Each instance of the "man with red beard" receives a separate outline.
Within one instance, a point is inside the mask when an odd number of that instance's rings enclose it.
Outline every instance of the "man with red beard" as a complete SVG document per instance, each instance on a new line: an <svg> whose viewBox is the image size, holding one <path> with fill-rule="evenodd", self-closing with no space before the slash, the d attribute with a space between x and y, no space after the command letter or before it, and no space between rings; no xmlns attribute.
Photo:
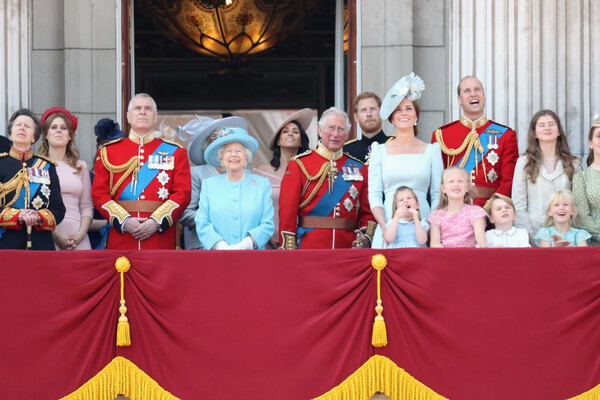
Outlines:
<svg viewBox="0 0 600 400"><path fill-rule="evenodd" d="M516 132L510 128L488 119L484 112L486 98L482 83L475 76L467 76L462 78L458 86L458 102L464 112L462 118L439 128L432 134L432 143L437 141L441 148L444 167L456 165L467 170L471 175L473 184L470 190L471 196L475 205L483 206L490 197L496 192L510 198L515 165L518 157L518 150Z"/></svg>
<svg viewBox="0 0 600 400"><path fill-rule="evenodd" d="M346 142L343 151L364 162L368 162L371 145L376 142L381 144L389 140L391 137L386 136L382 129L382 120L380 116L380 108L382 101L375 93L369 92L363 92L356 97L354 101L354 119L360 126L362 133L362 139L355 138Z"/></svg>

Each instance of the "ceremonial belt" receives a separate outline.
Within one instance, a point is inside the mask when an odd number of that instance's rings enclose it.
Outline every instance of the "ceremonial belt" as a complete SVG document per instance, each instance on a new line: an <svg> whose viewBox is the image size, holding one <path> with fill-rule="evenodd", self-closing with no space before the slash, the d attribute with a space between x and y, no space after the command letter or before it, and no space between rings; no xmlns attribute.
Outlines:
<svg viewBox="0 0 600 400"><path fill-rule="evenodd" d="M479 186L475 186L473 190L470 192L472 198L482 198L489 199L496 192L496 188L490 187Z"/></svg>
<svg viewBox="0 0 600 400"><path fill-rule="evenodd" d="M135 212L143 212L152 213L159 207L164 203L160 201L145 200L145 201L140 200L138 201L124 200L126 201L117 201L118 204L123 207L126 211L130 213Z"/></svg>
<svg viewBox="0 0 600 400"><path fill-rule="evenodd" d="M318 217L312 216L305 216L300 218L299 223L300 227L305 228L330 229L338 229L352 232L356 229L357 225L357 221L349 219L343 218Z"/></svg>
<svg viewBox="0 0 600 400"><path fill-rule="evenodd" d="M121 193L118 200L137 200L137 193L141 193L150 183L154 179L161 169L151 169L147 166L151 163L147 161L138 172L137 175L137 179L132 179L127 186ZM163 141L148 158L148 161L151 156L172 156L178 146L164 142Z"/></svg>
<svg viewBox="0 0 600 400"><path fill-rule="evenodd" d="M343 179L343 174L338 172L338 176L332 186L333 190L331 193L327 192L321 197L316 205L308 212L308 216L315 217L326 217L334 210L335 206L339 203L350 187L353 181L347 181ZM309 227L305 228L300 226L297 230L297 234L299 242L302 236L313 229L313 227ZM355 161L347 157L346 161L342 167L342 169Z"/></svg>
<svg viewBox="0 0 600 400"><path fill-rule="evenodd" d="M497 136L499 139L509 128L492 123L484 132L479 135L479 141L483 149L481 162L484 162L484 158L490 149L488 148L486 144L488 141L490 136ZM477 150L473 149L469 154L465 164L463 168L469 172L474 170L479 160L477 162L475 161ZM456 164L460 165L464 157Z"/></svg>

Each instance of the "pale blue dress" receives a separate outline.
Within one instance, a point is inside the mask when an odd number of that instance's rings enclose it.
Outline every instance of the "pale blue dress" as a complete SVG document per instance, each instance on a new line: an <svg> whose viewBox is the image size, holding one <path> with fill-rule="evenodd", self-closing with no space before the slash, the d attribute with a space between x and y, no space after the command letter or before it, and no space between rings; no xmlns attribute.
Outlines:
<svg viewBox="0 0 600 400"><path fill-rule="evenodd" d="M552 235L558 235L564 240L571 242L572 245L577 246L577 244L584 240L589 242L591 236L585 229L572 228L564 235L557 232L554 226L547 226L541 228L537 233L534 238L536 245L540 246L540 240L548 241L551 245L551 247L554 247L554 243L552 239Z"/></svg>
<svg viewBox="0 0 600 400"><path fill-rule="evenodd" d="M414 221L409 222L404 220L399 220L398 224L398 228L395 240L388 245L387 248L411 248L428 247L425 245L421 245L417 242L416 235L416 229ZM429 225L425 218L420 220L421 225L425 230L429 231ZM386 224L388 229L395 220L391 219Z"/></svg>
<svg viewBox="0 0 600 400"><path fill-rule="evenodd" d="M368 171L368 196L371 209L379 206L383 208L386 222L392 218L393 195L399 186L407 186L414 190L420 204L420 218L426 220L432 208L438 207L439 195L443 165L439 143L427 144L425 152L420 154L388 154L385 144L373 143L371 150ZM385 248L381 229L378 225L375 233L372 248ZM431 204L427 201L427 195L430 190Z"/></svg>
<svg viewBox="0 0 600 400"><path fill-rule="evenodd" d="M250 234L260 249L264 249L274 230L273 216L274 212L271 196L271 184L266 178L252 174L247 171L244 178L241 182L230 182L225 174L210 177L202 181L199 203L195 218L197 234L204 248L211 249L219 240L223 240L229 245L237 244Z"/></svg>

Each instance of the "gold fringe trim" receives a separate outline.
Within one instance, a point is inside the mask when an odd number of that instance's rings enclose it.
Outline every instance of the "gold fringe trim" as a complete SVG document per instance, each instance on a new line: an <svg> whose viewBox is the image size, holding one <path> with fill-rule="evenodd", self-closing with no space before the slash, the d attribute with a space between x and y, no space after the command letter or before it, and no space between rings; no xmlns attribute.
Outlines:
<svg viewBox="0 0 600 400"><path fill-rule="evenodd" d="M314 399L315 400L368 400L377 393L383 393L393 400L442 400L446 398L438 394L414 378L388 358L380 355L374 355L363 365L339 385L328 392Z"/></svg>
<svg viewBox="0 0 600 400"><path fill-rule="evenodd" d="M600 385L599 385L579 395L571 398L567 400L600 400Z"/></svg>
<svg viewBox="0 0 600 400"><path fill-rule="evenodd" d="M116 357L97 374L74 392L60 399L61 400L113 400L120 394L124 395L132 400L180 400L165 390L155 381L133 363L123 357Z"/></svg>

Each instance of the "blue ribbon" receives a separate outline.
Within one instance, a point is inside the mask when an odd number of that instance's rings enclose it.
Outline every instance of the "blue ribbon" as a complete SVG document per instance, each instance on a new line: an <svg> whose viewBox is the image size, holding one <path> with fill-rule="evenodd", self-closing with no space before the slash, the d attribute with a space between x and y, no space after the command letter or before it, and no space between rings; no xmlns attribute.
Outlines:
<svg viewBox="0 0 600 400"><path fill-rule="evenodd" d="M354 181L349 180L347 181L343 179L343 172L339 172L333 185L333 189L331 193L328 191L324 194L316 205L308 212L307 216L314 216L325 217L329 215L347 192ZM313 230L315 228L308 228L298 227L297 234L299 246L303 235ZM356 162L348 157L342 168L342 171L344 167L349 167Z"/></svg>
<svg viewBox="0 0 600 400"><path fill-rule="evenodd" d="M482 160L486 156L490 149L487 148L487 143L490 136L497 136L499 140L505 132L509 129L508 128L492 123L484 132L479 135L479 139L484 149ZM470 172L474 169L476 165L475 160L475 155L477 151L474 147L469 155L467 162L465 164L464 169ZM461 162L464 157L457 163L458 166Z"/></svg>
<svg viewBox="0 0 600 400"><path fill-rule="evenodd" d="M159 172L159 169L152 169L148 168L149 162L146 162L138 172L137 177L137 186L134 192L134 182L133 178L119 197L119 200L138 200L138 193L140 193L146 188ZM164 142L150 155L165 156L172 156L178 146ZM159 154L160 151L163 154Z"/></svg>

